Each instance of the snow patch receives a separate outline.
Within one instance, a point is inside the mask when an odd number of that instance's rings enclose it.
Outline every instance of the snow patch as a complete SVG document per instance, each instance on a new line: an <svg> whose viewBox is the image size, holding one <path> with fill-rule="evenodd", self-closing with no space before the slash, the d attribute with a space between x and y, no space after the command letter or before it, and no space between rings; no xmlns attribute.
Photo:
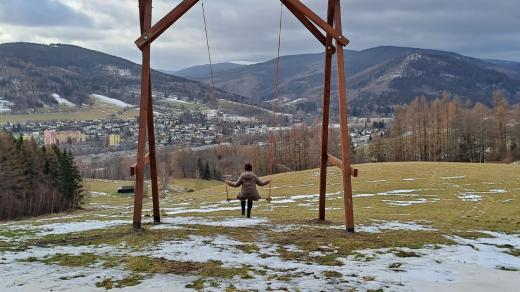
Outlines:
<svg viewBox="0 0 520 292"><path fill-rule="evenodd" d="M36 236L43 236L50 235L63 234L87 231L97 229L101 229L126 224L130 224L132 221L120 220L101 221L99 220L86 220L88 221L66 222L52 223L48 224L36 225L17 225L11 226L11 230L16 230L27 229L32 230L36 232Z"/></svg>
<svg viewBox="0 0 520 292"><path fill-rule="evenodd" d="M463 201L472 202L476 202L481 200L481 196L475 193L471 193L464 192L460 193L459 192L458 197Z"/></svg>
<svg viewBox="0 0 520 292"><path fill-rule="evenodd" d="M56 102L60 105L63 105L69 107L73 107L76 105L65 98L63 98L59 95L55 93L51 94L51 96L52 97L53 97Z"/></svg>
<svg viewBox="0 0 520 292"><path fill-rule="evenodd" d="M99 101L105 103L119 107L125 108L127 107L131 107L133 106L120 100L97 94L91 94L90 97Z"/></svg>
<svg viewBox="0 0 520 292"><path fill-rule="evenodd" d="M380 233L384 230L399 230L420 231L437 231L433 228L431 226L427 226L421 225L415 222L410 221L410 222L391 221L375 220L371 221L378 222L370 225L360 225L356 227L356 231L362 232L373 233ZM345 228L341 225L341 229Z"/></svg>
<svg viewBox="0 0 520 292"><path fill-rule="evenodd" d="M11 109L13 105L15 104L11 102L0 98L0 113L6 113L11 112L12 109Z"/></svg>
<svg viewBox="0 0 520 292"><path fill-rule="evenodd" d="M377 195L374 194L355 194L357 195L353 195L353 197L372 197Z"/></svg>
<svg viewBox="0 0 520 292"><path fill-rule="evenodd" d="M91 196L95 197L100 196L105 196L109 195L109 194L105 192L100 192L92 191L90 192Z"/></svg>
<svg viewBox="0 0 520 292"><path fill-rule="evenodd" d="M173 229L182 227L178 225L204 225L208 226L229 227L251 227L262 224L269 223L268 219L264 218L230 218L223 220L209 220L209 218L195 217L168 217L162 219L162 223L158 225L151 227L151 229L166 229L171 228Z"/></svg>
<svg viewBox="0 0 520 292"><path fill-rule="evenodd" d="M231 61L228 63L231 63L239 65L253 65L258 63L259 62L245 61Z"/></svg>
<svg viewBox="0 0 520 292"><path fill-rule="evenodd" d="M466 176L453 176L449 177L439 177L443 180L447 180L456 179L461 179L465 177Z"/></svg>
<svg viewBox="0 0 520 292"><path fill-rule="evenodd" d="M420 199L403 201L389 200L381 200L384 202L388 205L391 206L411 206L415 204L423 204L428 203L428 200L424 198L418 198Z"/></svg>
<svg viewBox="0 0 520 292"><path fill-rule="evenodd" d="M188 104L190 105L195 104L184 100L182 100L177 97L172 97L174 98L164 98L165 102L166 101L177 103Z"/></svg>

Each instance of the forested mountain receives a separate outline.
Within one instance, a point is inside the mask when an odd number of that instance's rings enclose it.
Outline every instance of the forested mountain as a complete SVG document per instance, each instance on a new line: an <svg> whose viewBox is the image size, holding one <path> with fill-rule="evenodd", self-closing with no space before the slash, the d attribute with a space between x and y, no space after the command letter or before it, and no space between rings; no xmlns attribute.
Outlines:
<svg viewBox="0 0 520 292"><path fill-rule="evenodd" d="M408 103L417 96L424 95L431 98L439 96L444 90L470 102L481 101L490 106L493 91L499 89L503 91L511 104L520 101L520 63L515 62L477 59L450 52L412 48L394 47L378 47L361 51L346 50L346 67L351 104L356 112L389 112L395 105ZM305 54L281 57L281 72L280 95L287 98L286 102L306 99L318 102L322 94L323 72L323 54ZM274 82L275 60L219 71L215 76L217 86L221 89L255 99L266 100L272 99ZM208 83L207 75L195 79ZM333 88L337 87L335 75L333 79Z"/></svg>
<svg viewBox="0 0 520 292"><path fill-rule="evenodd" d="M90 94L98 94L121 100L130 104L137 104L140 92L140 82L141 66L124 59L99 52L75 46L61 44L47 45L28 43L6 43L0 45L0 98L8 101L14 104L12 108L16 110L32 109L46 105L50 106L57 105L56 94L76 105L87 104L91 102L89 98ZM211 97L211 91L209 87L198 82L170 75L154 70L152 72L154 95L162 97L183 97L204 102L208 102ZM219 92L219 98L243 101L242 97L224 92Z"/></svg>

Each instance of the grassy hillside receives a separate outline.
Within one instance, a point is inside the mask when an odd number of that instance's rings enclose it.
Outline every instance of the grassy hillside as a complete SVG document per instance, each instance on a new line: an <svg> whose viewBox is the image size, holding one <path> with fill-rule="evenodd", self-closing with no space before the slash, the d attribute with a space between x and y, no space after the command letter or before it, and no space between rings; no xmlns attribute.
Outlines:
<svg viewBox="0 0 520 292"><path fill-rule="evenodd" d="M0 224L0 265L20 272L9 274L7 283L15 283L34 288L65 288L75 276L75 286L109 288L133 286L158 290L162 288L205 290L331 290L468 289L482 284L501 290L512 288L520 273L520 165L443 163L381 163L357 165L361 176L353 180L356 232L353 236L344 232L340 172L335 168L329 168L327 211L327 222L316 222L319 177L317 169L277 175L273 177L272 204L262 200L255 205L252 219L241 218L238 201L227 202L223 183L193 180L174 180L170 186L177 190L161 201L162 225L152 225L150 198L144 202L144 232L136 233L131 230L132 197L113 195L114 188L127 182L89 181L87 185L91 195L84 209L73 213ZM58 272L38 286L19 274L25 269L31 269L33 276L50 269ZM230 188L230 196L234 196L239 190ZM263 187L260 192L265 197L269 191Z"/></svg>
<svg viewBox="0 0 520 292"><path fill-rule="evenodd" d="M105 103L94 101L92 105L87 105L77 108L62 108L60 112L53 109L39 109L36 113L26 114L8 114L4 113L0 114L0 124L9 122L16 123L42 121L82 121L102 119L118 114L118 117L123 118L135 118L139 113L137 108L132 108L123 110L119 107L113 106Z"/></svg>

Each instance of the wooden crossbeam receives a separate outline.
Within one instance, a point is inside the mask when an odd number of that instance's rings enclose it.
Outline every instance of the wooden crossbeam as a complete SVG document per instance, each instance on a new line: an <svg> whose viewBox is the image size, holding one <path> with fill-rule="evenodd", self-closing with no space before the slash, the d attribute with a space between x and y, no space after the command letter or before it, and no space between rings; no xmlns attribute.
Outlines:
<svg viewBox="0 0 520 292"><path fill-rule="evenodd" d="M329 162L333 165L343 170L344 168L344 164L342 160L329 153L327 153L327 157ZM351 166L350 170L351 176L356 177L358 177L358 169L352 168Z"/></svg>
<svg viewBox="0 0 520 292"><path fill-rule="evenodd" d="M343 46L347 46L350 41L345 37L338 30L334 28L310 9L298 0L280 0L285 4L289 3L291 6L317 25L318 26L333 37L337 42Z"/></svg>
<svg viewBox="0 0 520 292"><path fill-rule="evenodd" d="M341 169L343 169L344 168L343 163L341 160L341 159L338 158L329 153L327 153L328 161L333 165Z"/></svg>
<svg viewBox="0 0 520 292"><path fill-rule="evenodd" d="M131 176L135 176L136 173L137 163L133 163L135 164L132 164L130 168L130 172ZM145 165L149 164L150 160L150 155L151 154L147 153L144 158L145 158Z"/></svg>
<svg viewBox="0 0 520 292"><path fill-rule="evenodd" d="M200 0L184 0L173 9L153 26L145 31L135 42L136 46L137 45L141 50L145 44L152 42L158 37L189 10Z"/></svg>
<svg viewBox="0 0 520 292"><path fill-rule="evenodd" d="M298 10L294 7L292 3L287 1L282 1L282 2L288 9L316 38L319 41L326 47L327 47L331 50L333 55L335 51L335 47L331 44L327 45L327 41L326 37L308 18Z"/></svg>

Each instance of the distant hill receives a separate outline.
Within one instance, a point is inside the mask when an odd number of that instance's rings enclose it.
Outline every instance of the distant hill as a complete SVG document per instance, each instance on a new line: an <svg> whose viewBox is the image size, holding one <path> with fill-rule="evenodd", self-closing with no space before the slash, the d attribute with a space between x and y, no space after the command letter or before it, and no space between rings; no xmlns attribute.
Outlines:
<svg viewBox="0 0 520 292"><path fill-rule="evenodd" d="M206 65L202 65L194 66L184 69L176 71L164 71L166 73L182 77L189 79L204 79L209 78L210 73L210 67L207 63ZM228 62L222 63L213 64L213 70L214 74L218 74L223 71L232 69L236 69L245 66L245 65Z"/></svg>
<svg viewBox="0 0 520 292"><path fill-rule="evenodd" d="M141 66L130 61L110 55L76 46L60 44L47 45L28 43L6 43L0 45L0 100L4 100L4 108L8 101L12 109L16 111L25 111L44 106L56 106L60 104L69 106L87 104L91 102L90 95L97 94L116 99L130 104L137 105L139 101L140 91L140 80ZM152 74L154 95L160 97L182 97L203 102L208 102L211 95L210 87L199 82L166 74L153 69ZM244 97L221 91L217 97L237 101L244 101Z"/></svg>
<svg viewBox="0 0 520 292"><path fill-rule="evenodd" d="M520 102L520 63L516 62L478 59L450 52L424 49L384 46L360 51L346 50L346 67L349 90L350 105L355 112L390 112L395 105L406 103L419 95L434 97L445 91L471 102L479 101L490 104L492 91L499 89L504 91L511 103ZM313 101L319 105L322 93L323 71L323 54L301 54L281 57L281 71L280 94L287 102L304 100ZM222 70L215 74L217 86L226 91L260 100L271 100L273 95L275 59L266 62ZM208 83L207 74L193 79ZM334 95L337 80L334 75L333 82Z"/></svg>

